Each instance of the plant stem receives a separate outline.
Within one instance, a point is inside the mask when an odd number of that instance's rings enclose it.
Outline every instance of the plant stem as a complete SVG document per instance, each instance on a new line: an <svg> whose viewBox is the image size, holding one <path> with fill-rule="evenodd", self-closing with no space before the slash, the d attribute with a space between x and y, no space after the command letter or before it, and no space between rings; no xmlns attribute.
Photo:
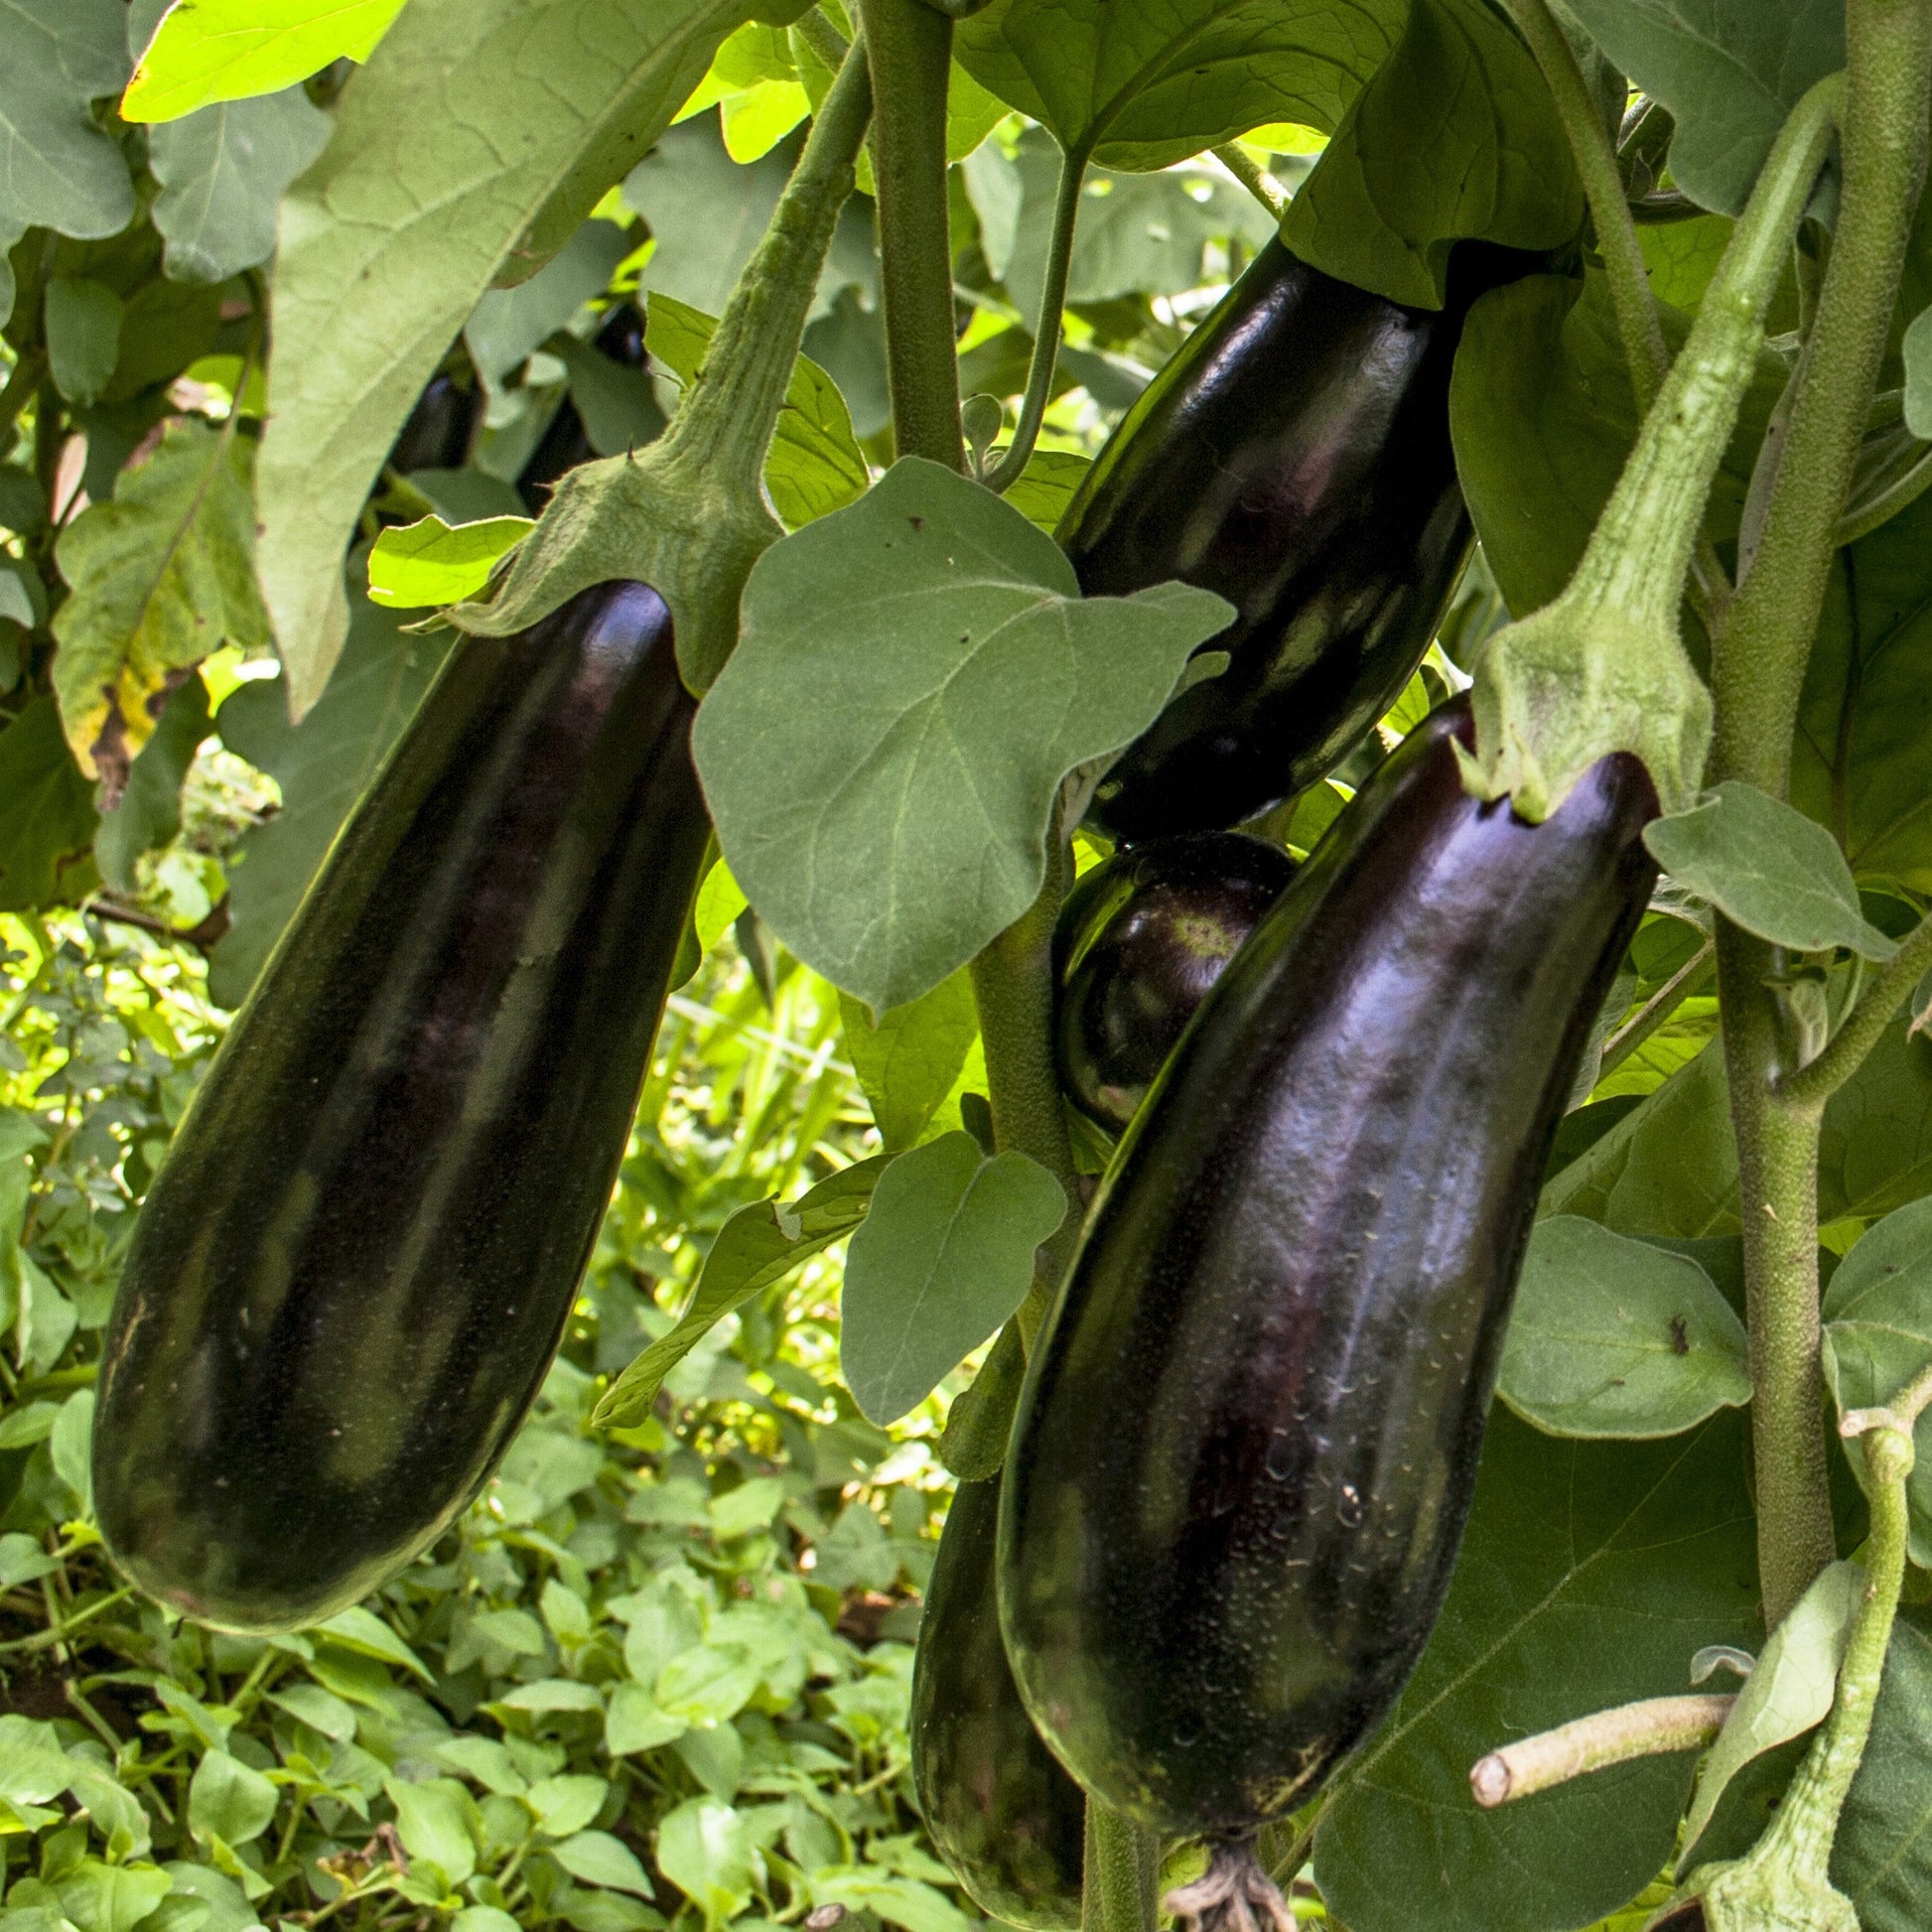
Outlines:
<svg viewBox="0 0 1932 1932"><path fill-rule="evenodd" d="M1089 1797L1086 1804L1085 1857L1081 1932L1154 1932L1160 1849L1157 1835L1110 1811Z"/></svg>
<svg viewBox="0 0 1932 1932"><path fill-rule="evenodd" d="M1574 1778L1643 1756L1702 1749L1716 1738L1736 1699L1733 1694L1692 1694L1643 1701L1600 1712L1502 1747L1479 1760L1468 1774L1475 1803L1487 1809L1555 1787Z"/></svg>
<svg viewBox="0 0 1932 1932"><path fill-rule="evenodd" d="M1021 477L1032 455L1051 396L1073 241L1085 169L1085 152L1062 155L1044 276L1026 392L1013 442L986 480L991 488L1002 492Z"/></svg>
<svg viewBox="0 0 1932 1932"><path fill-rule="evenodd" d="M1050 1046L1053 988L1050 942L1066 886L1069 854L1056 817L1049 829L1046 875L1034 905L974 958L971 974L985 1052L995 1139L999 1149L1021 1151L1039 1163L1060 1184L1068 1202L1065 1218L1040 1249L1042 1265L1021 1319L1030 1333L1065 1272L1078 1239L1082 1216L1081 1195Z"/></svg>
<svg viewBox="0 0 1932 1932"><path fill-rule="evenodd" d="M792 25L790 31L800 37L818 61L834 73L840 69L849 50L849 44L836 26L819 7L813 6Z"/></svg>
<svg viewBox="0 0 1932 1932"><path fill-rule="evenodd" d="M1287 192L1271 173L1265 170L1239 142L1226 143L1211 150L1212 154L1271 214L1279 219L1285 211L1290 198Z"/></svg>
<svg viewBox="0 0 1932 1932"><path fill-rule="evenodd" d="M1820 1108L1796 1108L1775 1100L1769 1083L1781 1054L1778 1016L1764 984L1772 966L1767 945L1723 920L1718 935L1721 1018L1737 1151L1753 1401L1751 1407L1759 1575L1766 1628L1774 1628L1836 1553L1822 1421L1821 1320L1817 1258L1817 1192Z"/></svg>
<svg viewBox="0 0 1932 1932"><path fill-rule="evenodd" d="M1816 321L1795 370L1793 403L1765 512L1761 537L1714 644L1713 681L1719 699L1710 780L1745 779L1781 799L1786 795L1797 706L1827 587L1839 518L1847 499L1888 330L1925 163L1928 91L1932 89L1932 12L1918 0L1849 0L1845 106L1842 116L1843 197L1836 235L1819 295Z"/></svg>
<svg viewBox="0 0 1932 1932"><path fill-rule="evenodd" d="M1716 969L1714 942L1708 941L1646 1003L1643 1008L1605 1039L1598 1065L1598 1082L1645 1043L1663 1026L1686 1000L1694 996Z"/></svg>
<svg viewBox="0 0 1932 1932"><path fill-rule="evenodd" d="M749 492L757 492L773 429L791 379L799 342L834 226L852 186L854 162L872 114L873 84L863 50L849 51L812 122L810 134L759 245L735 286L694 382L658 446L662 462L674 451Z"/></svg>
<svg viewBox="0 0 1932 1932"><path fill-rule="evenodd" d="M1777 1088L1778 1098L1791 1107L1819 1110L1856 1072L1925 972L1932 969L1932 917L1927 918L1906 937L1893 957L1873 977L1860 1001L1816 1059L1780 1081Z"/></svg>
<svg viewBox="0 0 1932 1932"><path fill-rule="evenodd" d="M1554 97L1589 207L1598 248L1604 263L1619 334L1640 413L1646 411L1662 384L1670 360L1614 149L1572 48L1544 0L1503 0L1504 8L1530 48Z"/></svg>
<svg viewBox="0 0 1932 1932"><path fill-rule="evenodd" d="M19 354L4 386L0 388L0 433L4 433L14 422L31 397L46 368L47 357L43 349L29 348Z"/></svg>
<svg viewBox="0 0 1932 1932"><path fill-rule="evenodd" d="M860 0L878 109L872 154L877 178L889 383L897 454L922 457L964 473L965 449L960 425L946 169L946 103L950 72L953 22L922 0Z"/></svg>

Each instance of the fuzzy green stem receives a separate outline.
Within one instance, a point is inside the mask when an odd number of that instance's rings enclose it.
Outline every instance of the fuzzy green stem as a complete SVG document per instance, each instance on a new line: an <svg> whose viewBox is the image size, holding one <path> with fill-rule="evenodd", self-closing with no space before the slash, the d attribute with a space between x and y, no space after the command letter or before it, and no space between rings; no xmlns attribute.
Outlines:
<svg viewBox="0 0 1932 1932"><path fill-rule="evenodd" d="M1003 493L1024 472L1034 450L1051 396L1071 255L1085 169L1085 152L1067 152L1062 157L1028 381L1014 440L987 479L990 488Z"/></svg>
<svg viewBox="0 0 1932 1932"><path fill-rule="evenodd" d="M792 25L790 32L801 40L821 64L835 73L840 68L849 50L849 44L836 26L819 7L813 6Z"/></svg>
<svg viewBox="0 0 1932 1932"><path fill-rule="evenodd" d="M1891 959L1874 975L1860 1001L1816 1059L1777 1083L1778 1098L1794 1108L1818 1110L1856 1073L1900 1007L1932 965L1932 917L1928 917L1907 936Z"/></svg>
<svg viewBox="0 0 1932 1932"><path fill-rule="evenodd" d="M1615 610L1639 624L1674 626L1707 498L1737 419L1763 338L1763 320L1786 263L1786 251L1834 136L1844 89L1843 75L1833 75L1815 84L1791 111L1701 305L1685 348L1673 363L1576 573L1569 595Z"/></svg>
<svg viewBox="0 0 1932 1932"><path fill-rule="evenodd" d="M1229 142L1211 150L1212 154L1273 216L1280 220L1291 198L1275 177L1263 168L1239 142Z"/></svg>
<svg viewBox="0 0 1932 1932"><path fill-rule="evenodd" d="M1640 413L1647 410L1663 382L1670 360L1616 157L1608 133L1570 43L1543 0L1504 0L1504 9L1525 40L1552 92L1589 206L1598 248L1604 263L1619 334Z"/></svg>
<svg viewBox="0 0 1932 1932"><path fill-rule="evenodd" d="M1046 1169L1060 1184L1067 1200L1066 1216L1040 1250L1041 1267L1021 1317L1028 1342L1068 1266L1081 1229L1081 1194L1051 1051L1053 989L1051 941L1069 871L1069 853L1056 825L1050 829L1046 877L1033 906L980 952L970 967L983 1040L996 1145L1027 1154Z"/></svg>
<svg viewBox="0 0 1932 1932"><path fill-rule="evenodd" d="M1085 1857L1081 1932L1153 1932L1156 1922L1160 1847L1157 1835L1110 1811L1089 1797L1086 1808Z"/></svg>
<svg viewBox="0 0 1932 1932"><path fill-rule="evenodd" d="M1751 1406L1759 1573L1766 1626L1773 1629L1836 1553L1822 1418L1821 1321L1817 1258L1819 1111L1774 1103L1765 1071L1777 1067L1782 1050L1776 1011L1764 989L1772 959L1765 943L1721 920L1718 937L1721 1017L1737 1150L1753 1400Z"/></svg>
<svg viewBox="0 0 1932 1932"><path fill-rule="evenodd" d="M1690 1694L1647 1700L1599 1712L1502 1747L1478 1760L1469 1773L1471 1790L1477 1804L1487 1810L1544 1791L1583 1775L1644 1756L1703 1749L1716 1738L1736 1700L1732 1694Z"/></svg>
<svg viewBox="0 0 1932 1932"><path fill-rule="evenodd" d="M734 288L697 375L660 444L662 459L693 460L719 480L755 495L793 368L817 280L840 210L852 189L855 161L872 113L872 80L862 47L848 52L812 123L809 137L756 252Z"/></svg>
<svg viewBox="0 0 1932 1932"><path fill-rule="evenodd" d="M897 450L965 472L965 448L960 424L947 185L946 108L953 29L951 20L921 0L860 0L878 113L872 141L880 216L882 281L888 347L888 372Z"/></svg>
<svg viewBox="0 0 1932 1932"><path fill-rule="evenodd" d="M1838 521L1848 495L1883 351L1925 165L1928 93L1932 88L1932 11L1919 0L1849 0L1842 150L1843 192L1838 225L1819 295L1816 320L1794 375L1793 402L1757 546L1714 645L1713 681L1719 700L1710 780L1744 779L1780 798L1786 794L1797 707L1834 556Z"/></svg>
<svg viewBox="0 0 1932 1932"><path fill-rule="evenodd" d="M1850 1902L1831 1885L1829 1867L1838 1821L1868 1739L1905 1570L1908 1530L1906 1482L1914 1461L1911 1438L1882 1427L1863 1437L1871 1511L1868 1582L1839 1675L1835 1704L1766 1833L1743 1860L1693 1876L1685 1893L1705 1897L1707 1922L1717 1928L1769 1922L1760 1915L1770 1906L1783 1914L1776 1923L1853 1928L1860 1922Z"/></svg>

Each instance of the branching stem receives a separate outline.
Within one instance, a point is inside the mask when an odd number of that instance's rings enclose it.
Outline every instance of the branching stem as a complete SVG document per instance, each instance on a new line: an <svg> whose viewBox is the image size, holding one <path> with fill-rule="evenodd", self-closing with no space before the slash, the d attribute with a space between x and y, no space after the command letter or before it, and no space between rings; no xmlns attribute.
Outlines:
<svg viewBox="0 0 1932 1932"><path fill-rule="evenodd" d="M1902 1004L1928 970L1932 970L1932 917L1928 917L1905 938L1896 954L1873 977L1856 1007L1816 1059L1778 1083L1777 1097L1791 1108L1818 1111L1858 1070Z"/></svg>

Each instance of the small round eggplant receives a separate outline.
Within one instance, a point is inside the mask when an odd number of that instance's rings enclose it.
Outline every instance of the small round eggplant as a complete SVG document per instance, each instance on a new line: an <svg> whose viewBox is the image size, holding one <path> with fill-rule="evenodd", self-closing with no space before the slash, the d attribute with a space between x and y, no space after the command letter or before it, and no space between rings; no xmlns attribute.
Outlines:
<svg viewBox="0 0 1932 1932"><path fill-rule="evenodd" d="M1020 1701L1001 1641L995 1583L995 1548L1000 1484L997 1479L961 1484L950 1508L921 1617L913 1680L910 1728L914 1782L929 1837L975 1902L993 1918L1033 1932L1071 1932L1080 1924L1085 1797L1044 1746Z"/></svg>
<svg viewBox="0 0 1932 1932"><path fill-rule="evenodd" d="M517 638L460 642L331 852L210 1066L142 1210L104 1344L93 1443L93 1498L109 1550L132 1581L167 1603L217 1627L270 1632L323 1619L379 1586L450 1525L495 1464L537 1393L563 1329L622 1158L709 829L687 743L694 706L678 676L668 608L647 586L612 582L586 591Z"/></svg>
<svg viewBox="0 0 1932 1932"><path fill-rule="evenodd" d="M1179 835L1120 851L1085 874L1067 897L1056 927L1054 1044L1062 1091L1096 1125L1116 1135L1127 1126L1208 989L1292 878L1296 864L1284 850L1261 839L1232 832Z"/></svg>
<svg viewBox="0 0 1932 1932"><path fill-rule="evenodd" d="M1173 578L1219 593L1237 608L1236 621L1200 647L1230 654L1226 669L1185 689L1100 781L1088 818L1120 842L1234 825L1258 814L1327 771L1394 703L1426 651L1468 553L1470 535L1449 441L1448 386L1462 322L1477 294L1531 265L1531 258L1474 243L1457 248L1444 310L1411 309L1335 280L1271 241L1127 413L1068 507L1057 534L1087 594L1129 594Z"/></svg>
<svg viewBox="0 0 1932 1932"><path fill-rule="evenodd" d="M1470 1498L1499 1352L1550 1145L1590 1027L1656 878L1640 836L1658 805L1643 767L1622 754L1595 764L1556 815L1535 827L1464 792L1454 750L1474 737L1464 699L1442 707L1379 768L1212 989L1130 1130L1101 1188L1061 1295L1034 1349L1004 1475L999 1567L1003 1627L1017 1684L1040 1733L1090 1794L1146 1824L1232 1847L1214 1882L1256 1902L1247 1835L1307 1799L1333 1764L1382 1719L1416 1662L1441 1606Z"/></svg>

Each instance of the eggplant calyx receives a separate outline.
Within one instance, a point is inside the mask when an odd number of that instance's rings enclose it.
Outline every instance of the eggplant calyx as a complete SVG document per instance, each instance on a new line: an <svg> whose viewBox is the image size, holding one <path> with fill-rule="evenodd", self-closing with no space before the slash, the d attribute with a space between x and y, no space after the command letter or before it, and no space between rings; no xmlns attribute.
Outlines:
<svg viewBox="0 0 1932 1932"><path fill-rule="evenodd" d="M1213 1847L1207 1871L1198 1879L1169 1891L1162 1908L1177 1920L1183 1932L1295 1932L1296 1920L1282 1892L1259 1864L1252 1837L1220 1842Z"/></svg>
<svg viewBox="0 0 1932 1932"><path fill-rule="evenodd" d="M1696 802L1713 731L1713 702L1672 626L1635 625L1614 610L1583 608L1567 591L1556 602L1497 634L1486 649L1471 696L1478 746L1473 755L1456 745L1465 785L1478 798L1510 797L1517 815L1535 824L1553 815L1591 766L1614 752L1630 753L1645 765L1665 812L1687 810Z"/></svg>

